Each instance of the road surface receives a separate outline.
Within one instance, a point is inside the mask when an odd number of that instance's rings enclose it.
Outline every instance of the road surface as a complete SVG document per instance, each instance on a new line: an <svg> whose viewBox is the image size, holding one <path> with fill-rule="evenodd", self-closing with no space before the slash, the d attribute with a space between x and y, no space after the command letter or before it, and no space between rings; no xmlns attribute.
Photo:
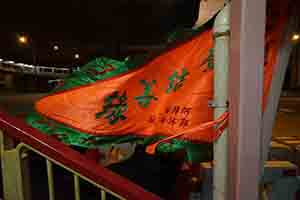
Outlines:
<svg viewBox="0 0 300 200"><path fill-rule="evenodd" d="M280 101L279 107L279 111L277 115L276 122L273 131L273 136L300 136L300 97L282 97Z"/></svg>
<svg viewBox="0 0 300 200"><path fill-rule="evenodd" d="M7 93L1 93L0 91L0 109L8 112L9 114L21 116L25 114L34 110L34 102L43 96L47 95L43 93L28 94L28 93L21 94Z"/></svg>

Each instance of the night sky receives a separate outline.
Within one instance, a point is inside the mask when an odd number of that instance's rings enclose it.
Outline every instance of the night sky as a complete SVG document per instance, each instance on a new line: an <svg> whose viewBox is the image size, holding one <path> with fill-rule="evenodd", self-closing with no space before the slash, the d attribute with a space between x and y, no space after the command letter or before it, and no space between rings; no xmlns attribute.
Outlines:
<svg viewBox="0 0 300 200"><path fill-rule="evenodd" d="M12 59L21 62L31 62L32 46L23 47L18 44L16 39L18 34L25 34L33 41L34 47L40 64L68 64L72 63L72 55L77 52L82 55L80 62L85 62L92 57L104 54L114 54L115 49L119 46L138 44L158 44L164 41L167 33L181 26L191 27L197 17L199 0L104 0L54 0L50 1L24 0L9 0L1 2L0 22L1 20L0 43L0 57L8 59ZM60 45L60 51L54 53L52 49L54 44Z"/></svg>

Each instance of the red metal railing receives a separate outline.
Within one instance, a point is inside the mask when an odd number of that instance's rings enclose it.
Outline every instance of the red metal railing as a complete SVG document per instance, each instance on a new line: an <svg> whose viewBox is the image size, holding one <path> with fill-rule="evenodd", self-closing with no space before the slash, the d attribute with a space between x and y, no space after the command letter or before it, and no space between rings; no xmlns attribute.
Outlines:
<svg viewBox="0 0 300 200"><path fill-rule="evenodd" d="M83 176L102 186L123 197L129 200L157 200L161 199L161 198L152 193L146 191L141 187L131 182L125 178L120 176L105 168L93 161L86 158L78 152L77 152L66 145L50 137L27 125L20 119L10 116L4 112L0 112L0 129L8 136L18 141L26 144L32 147L52 159L79 173Z"/></svg>

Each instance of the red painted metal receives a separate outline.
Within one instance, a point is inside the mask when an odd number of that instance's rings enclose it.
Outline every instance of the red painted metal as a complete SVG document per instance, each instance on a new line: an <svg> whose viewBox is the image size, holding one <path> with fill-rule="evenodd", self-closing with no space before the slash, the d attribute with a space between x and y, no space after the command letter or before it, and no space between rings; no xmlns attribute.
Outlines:
<svg viewBox="0 0 300 200"><path fill-rule="evenodd" d="M51 158L57 161L88 178L96 183L105 187L125 198L129 200L157 200L161 199L161 198L152 193L146 191L141 187L131 182L125 178L120 176L105 168L93 161L86 158L78 152L77 152L66 145L52 138L25 124L25 122L20 119L10 116L4 112L0 111L0 128L4 131L6 135L26 144L31 146L42 153Z"/></svg>

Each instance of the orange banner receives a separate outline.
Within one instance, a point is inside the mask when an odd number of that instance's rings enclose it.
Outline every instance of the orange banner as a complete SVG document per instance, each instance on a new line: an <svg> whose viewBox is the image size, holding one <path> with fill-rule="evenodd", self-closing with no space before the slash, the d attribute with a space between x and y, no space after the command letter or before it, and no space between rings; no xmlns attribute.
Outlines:
<svg viewBox="0 0 300 200"><path fill-rule="evenodd" d="M45 116L89 134L100 136L107 135L123 135L134 134L140 136L147 136L158 135L170 137L185 132L189 132L189 134L180 135L180 138L198 142L210 142L215 139L213 128L209 127L200 130L196 128L201 124L213 121L213 110L209 106L209 101L212 100L213 92L213 70L208 67L211 56L211 50L213 46L213 37L211 31L206 31L179 45L175 48L169 50L138 69L129 73L106 80L79 87L45 97L36 103L36 109ZM264 75L264 106L266 103L266 98L269 90L280 41L282 31L280 25L267 34L267 48Z"/></svg>

